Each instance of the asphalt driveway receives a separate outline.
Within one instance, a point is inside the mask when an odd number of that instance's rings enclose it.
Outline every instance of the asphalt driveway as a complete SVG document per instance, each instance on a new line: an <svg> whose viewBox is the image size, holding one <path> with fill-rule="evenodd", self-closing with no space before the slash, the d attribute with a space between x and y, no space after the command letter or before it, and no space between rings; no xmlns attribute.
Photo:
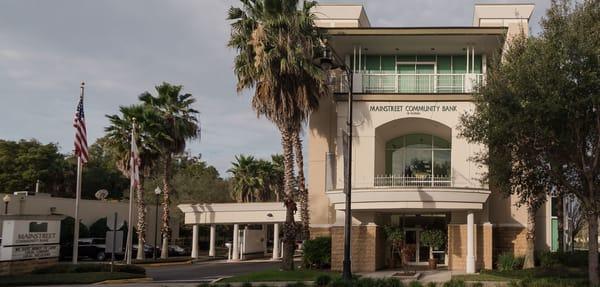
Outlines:
<svg viewBox="0 0 600 287"><path fill-rule="evenodd" d="M147 276L153 278L154 282L175 283L198 282L209 282L218 278L228 276L233 276L253 272L277 268L281 262L259 261L251 261L235 263L230 263L222 261L213 261L196 264L182 265L173 265L157 267L147 267Z"/></svg>

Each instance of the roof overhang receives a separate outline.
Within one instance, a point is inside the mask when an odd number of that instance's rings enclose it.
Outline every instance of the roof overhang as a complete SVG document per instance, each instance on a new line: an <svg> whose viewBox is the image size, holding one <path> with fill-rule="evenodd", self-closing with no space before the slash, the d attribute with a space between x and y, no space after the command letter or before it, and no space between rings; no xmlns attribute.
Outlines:
<svg viewBox="0 0 600 287"><path fill-rule="evenodd" d="M445 211L452 210L479 210L483 209L483 205L489 196L490 191L486 189L460 188L439 188L378 188L352 189L352 210L388 211L409 210ZM334 190L327 193L330 201L336 210L344 210L345 204L345 195L342 191Z"/></svg>
<svg viewBox="0 0 600 287"><path fill-rule="evenodd" d="M366 54L396 54L400 53L407 54L463 54L467 46L474 46L477 53L493 54L503 47L507 30L507 27L434 27L412 28L328 28L322 30L329 36L328 43L340 56L353 53L355 47L360 46Z"/></svg>
<svg viewBox="0 0 600 287"><path fill-rule="evenodd" d="M285 222L286 208L282 202L261 202L259 203L224 203L202 204L181 204L177 206L184 214L184 224L255 224L276 223ZM298 220L298 215L296 215L294 220Z"/></svg>

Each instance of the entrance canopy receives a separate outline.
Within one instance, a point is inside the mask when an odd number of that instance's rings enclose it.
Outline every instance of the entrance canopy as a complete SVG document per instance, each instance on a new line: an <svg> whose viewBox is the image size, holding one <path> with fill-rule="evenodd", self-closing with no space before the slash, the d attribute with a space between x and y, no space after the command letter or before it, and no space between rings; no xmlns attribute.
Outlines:
<svg viewBox="0 0 600 287"><path fill-rule="evenodd" d="M177 206L184 214L184 224L256 224L279 223L285 222L286 209L283 202L253 202L251 203L224 203L202 204L181 204ZM299 214L295 214L295 220L299 222Z"/></svg>

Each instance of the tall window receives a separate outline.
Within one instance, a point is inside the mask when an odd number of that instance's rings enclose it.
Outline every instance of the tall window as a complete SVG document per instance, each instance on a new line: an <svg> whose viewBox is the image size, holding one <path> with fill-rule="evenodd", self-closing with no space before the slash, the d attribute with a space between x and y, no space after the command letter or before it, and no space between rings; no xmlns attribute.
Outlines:
<svg viewBox="0 0 600 287"><path fill-rule="evenodd" d="M439 137L426 134L409 134L391 140L386 143L386 171L387 175L420 179L449 179L451 175L451 147L450 142Z"/></svg>

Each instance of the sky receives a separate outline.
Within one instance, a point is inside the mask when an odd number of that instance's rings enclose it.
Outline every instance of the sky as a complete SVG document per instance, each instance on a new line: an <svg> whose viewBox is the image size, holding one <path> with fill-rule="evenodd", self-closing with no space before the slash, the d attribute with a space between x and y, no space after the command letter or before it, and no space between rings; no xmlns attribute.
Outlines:
<svg viewBox="0 0 600 287"><path fill-rule="evenodd" d="M72 123L82 80L86 83L85 102L88 143L103 135L108 122L105 115L118 113L118 106L136 104L138 94L147 91L154 93L154 87L164 81L185 86L183 92L192 94L197 100L195 108L200 111L201 139L189 142L188 149L193 154L201 154L203 159L218 169L223 177L229 176L226 172L237 154L249 154L265 158L281 150L279 135L275 127L265 119L257 117L250 107L251 92L237 93L235 87L236 80L232 70L234 52L226 47L230 25L225 19L227 10L231 5L240 5L238 0L60 0L48 1L26 0L1 0L0 5L0 139L14 140L35 138L43 143L56 142L64 153L72 152L74 132ZM470 26L472 22L474 0L368 0L360 1L343 0L325 2L362 3L373 26ZM495 0L476 3L530 2L537 4L530 25L534 34L540 32L539 21L550 4L550 0L536 1L507 1Z"/></svg>

